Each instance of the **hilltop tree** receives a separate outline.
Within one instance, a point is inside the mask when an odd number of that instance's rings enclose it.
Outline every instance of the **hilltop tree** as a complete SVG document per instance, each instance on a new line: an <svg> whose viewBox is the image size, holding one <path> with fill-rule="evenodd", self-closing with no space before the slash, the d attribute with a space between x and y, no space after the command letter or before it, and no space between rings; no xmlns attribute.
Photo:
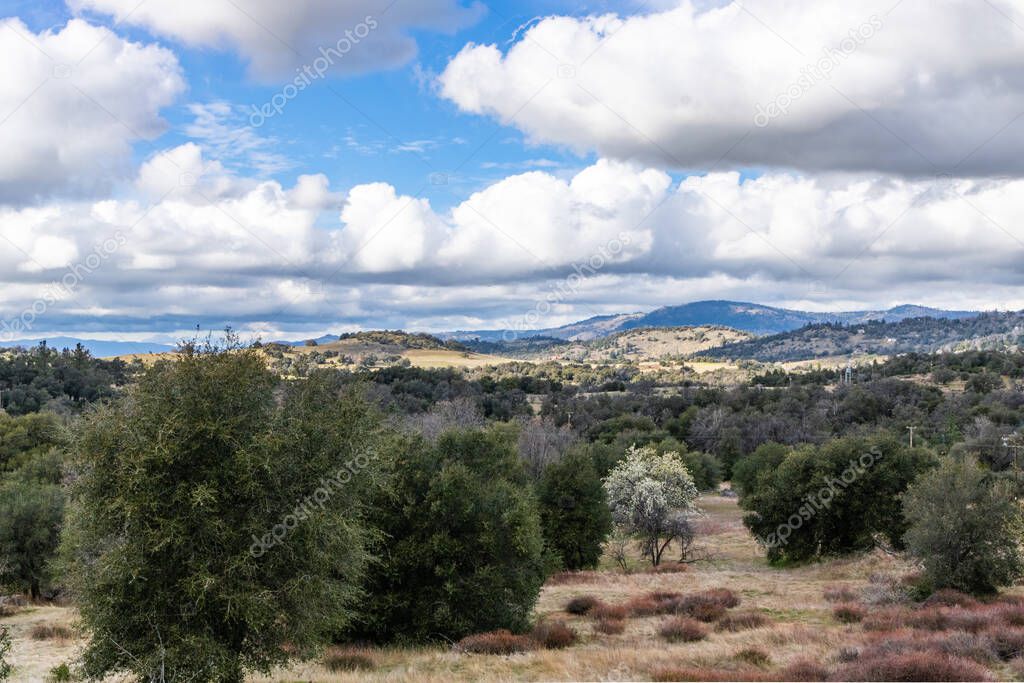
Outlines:
<svg viewBox="0 0 1024 683"><path fill-rule="evenodd" d="M76 474L68 525L63 540L64 563L89 640L83 656L86 675L96 678L128 670L140 679L242 681L246 670L268 671L292 655L309 656L349 620L367 560L367 535L359 498L373 469L374 420L359 399L339 396L316 377L282 389L254 350L199 349L189 345L173 360L152 366L123 399L88 416L74 443Z"/></svg>

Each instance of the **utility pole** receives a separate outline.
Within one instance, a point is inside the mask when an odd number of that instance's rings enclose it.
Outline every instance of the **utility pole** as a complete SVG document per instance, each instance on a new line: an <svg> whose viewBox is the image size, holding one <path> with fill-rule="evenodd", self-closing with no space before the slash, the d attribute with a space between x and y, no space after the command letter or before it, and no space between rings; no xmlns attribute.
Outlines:
<svg viewBox="0 0 1024 683"><path fill-rule="evenodd" d="M908 426L908 429L910 433L910 447L913 448L914 444L914 432L916 428L915 426Z"/></svg>

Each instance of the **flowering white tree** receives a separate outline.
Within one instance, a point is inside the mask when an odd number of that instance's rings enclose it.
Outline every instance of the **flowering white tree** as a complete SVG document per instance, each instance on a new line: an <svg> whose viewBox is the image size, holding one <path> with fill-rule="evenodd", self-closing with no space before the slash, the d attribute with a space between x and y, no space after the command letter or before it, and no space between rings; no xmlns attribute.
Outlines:
<svg viewBox="0 0 1024 683"><path fill-rule="evenodd" d="M678 514L694 511L698 492L691 475L676 452L659 454L651 447L638 448L632 445L623 459L615 466L603 481L614 521L623 532L640 537L642 553L651 559L653 565L658 566L664 553L676 535Z"/></svg>

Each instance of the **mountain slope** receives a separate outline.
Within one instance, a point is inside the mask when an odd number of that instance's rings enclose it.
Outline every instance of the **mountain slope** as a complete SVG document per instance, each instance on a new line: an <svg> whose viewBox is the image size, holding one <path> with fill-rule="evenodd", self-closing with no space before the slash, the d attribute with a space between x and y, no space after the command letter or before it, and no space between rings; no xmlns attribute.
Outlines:
<svg viewBox="0 0 1024 683"><path fill-rule="evenodd" d="M958 319L912 318L894 322L875 321L846 325L833 323L811 325L800 329L718 347L700 352L699 356L723 359L744 359L772 362L809 359L833 356L863 354L889 355L912 352L955 351L973 349L1018 350L1024 345L1024 312L986 313L972 317Z"/></svg>
<svg viewBox="0 0 1024 683"><path fill-rule="evenodd" d="M977 312L943 310L914 305L902 305L886 310L839 312L811 312L779 308L752 303L718 300L709 300L656 309L646 314L638 313L598 316L560 327L534 330L486 330L454 332L439 336L460 340L474 340L498 342L539 336L572 341L586 341L604 337L626 330L644 328L663 328L709 326L727 327L757 335L769 335L798 329L810 324L835 323L855 324L875 320L894 322L910 318L925 317L944 319L959 319L977 316Z"/></svg>

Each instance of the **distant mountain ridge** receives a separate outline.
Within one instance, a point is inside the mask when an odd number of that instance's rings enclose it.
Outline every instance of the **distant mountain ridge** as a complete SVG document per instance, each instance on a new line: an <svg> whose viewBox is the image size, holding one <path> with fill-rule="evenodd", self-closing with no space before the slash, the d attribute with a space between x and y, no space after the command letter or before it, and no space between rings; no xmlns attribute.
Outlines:
<svg viewBox="0 0 1024 683"><path fill-rule="evenodd" d="M438 336L459 340L504 341L541 336L573 341L587 341L631 329L700 326L724 326L761 336L793 331L808 325L828 323L858 324L874 320L892 323L911 318L928 317L939 319L964 319L978 316L980 312L937 309L916 305L901 305L885 310L875 310L840 312L809 312L768 306L754 303L719 300L708 300L660 308L647 313L635 313L598 316L559 327L533 330L491 330L450 332Z"/></svg>
<svg viewBox="0 0 1024 683"><path fill-rule="evenodd" d="M0 343L0 348L24 347L29 348L37 346L44 341L50 347L56 349L73 349L80 343L94 358L101 358L134 354L164 353L174 350L175 346L168 344L145 342L111 341L58 336L59 337L14 340Z"/></svg>

